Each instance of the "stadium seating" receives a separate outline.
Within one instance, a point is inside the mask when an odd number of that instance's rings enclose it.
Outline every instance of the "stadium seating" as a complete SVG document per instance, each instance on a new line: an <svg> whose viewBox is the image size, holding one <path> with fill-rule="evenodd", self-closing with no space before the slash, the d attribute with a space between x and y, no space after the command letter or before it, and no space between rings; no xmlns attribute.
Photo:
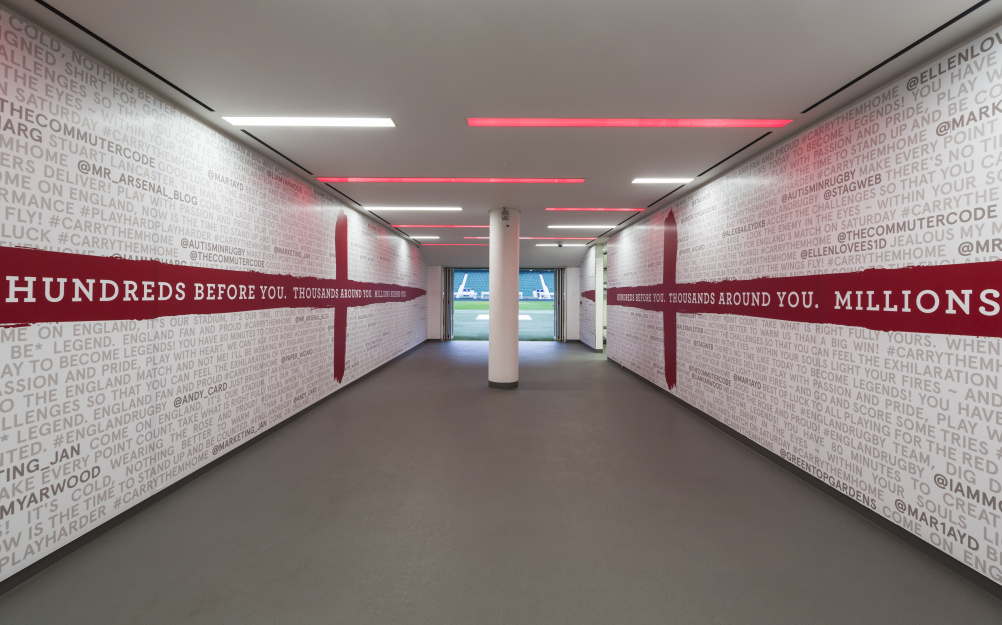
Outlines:
<svg viewBox="0 0 1002 625"><path fill-rule="evenodd" d="M519 283L520 299L526 300L539 299L534 296L534 292L543 288L539 277L542 276L548 290L552 293L554 286L554 272L550 270L520 270ZM473 291L476 295L476 299L482 299L482 294L489 292L489 278L488 271L481 269L469 270L455 269L454 276L453 292L454 298L466 276L466 280L464 289Z"/></svg>

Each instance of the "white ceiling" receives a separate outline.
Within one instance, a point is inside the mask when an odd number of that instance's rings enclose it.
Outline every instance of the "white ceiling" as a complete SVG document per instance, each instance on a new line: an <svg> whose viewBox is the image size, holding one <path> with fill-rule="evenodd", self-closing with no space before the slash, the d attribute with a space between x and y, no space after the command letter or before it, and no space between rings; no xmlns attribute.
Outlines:
<svg viewBox="0 0 1002 625"><path fill-rule="evenodd" d="M599 232L549 231L547 225L561 223L618 223L631 213L545 213L546 206L646 207L677 186L633 185L637 176L694 177L766 132L754 129L468 128L466 117L781 118L795 121L674 194L690 191L798 131L812 125L867 92L1002 19L1002 0L991 1L811 112L803 110L975 5L972 0L717 0L507 0L499 3L480 0L172 0L168 2L49 0L52 6L210 107L206 110L34 1L2 0L15 10L39 22L258 151L274 155L220 119L224 116L392 116L396 129L251 128L253 134L317 176L367 176L587 178L580 185L402 184L337 183L334 187L362 205L461 205L464 212L382 214L390 223L487 224L487 210L502 206L520 209L522 236L583 236ZM524 240L520 260L524 267L573 266L581 262L585 248L540 248ZM487 247L423 247L429 265L487 266ZM487 230L443 229L406 232L441 235L440 242L464 242L462 236L484 236ZM307 181L314 178L281 160Z"/></svg>

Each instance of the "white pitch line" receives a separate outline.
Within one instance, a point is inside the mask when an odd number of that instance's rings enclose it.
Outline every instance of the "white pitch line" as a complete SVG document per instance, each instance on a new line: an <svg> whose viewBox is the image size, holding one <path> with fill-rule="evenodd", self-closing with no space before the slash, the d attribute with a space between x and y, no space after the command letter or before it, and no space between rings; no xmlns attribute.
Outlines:
<svg viewBox="0 0 1002 625"><path fill-rule="evenodd" d="M489 320L489 314L481 314L477 316L476 320ZM519 320L532 320L531 316L527 315L520 314L518 317Z"/></svg>

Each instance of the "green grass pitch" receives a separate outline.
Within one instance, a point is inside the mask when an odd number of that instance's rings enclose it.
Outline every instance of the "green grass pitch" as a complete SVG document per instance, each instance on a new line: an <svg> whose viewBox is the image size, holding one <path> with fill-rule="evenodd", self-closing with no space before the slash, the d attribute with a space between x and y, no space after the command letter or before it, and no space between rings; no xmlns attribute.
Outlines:
<svg viewBox="0 0 1002 625"><path fill-rule="evenodd" d="M454 302L453 335L454 340L488 340L488 320L476 320L479 315L487 314L490 302L481 300L458 300ZM521 314L528 314L532 320L519 320L519 341L554 340L553 329L553 301L519 301L519 310Z"/></svg>

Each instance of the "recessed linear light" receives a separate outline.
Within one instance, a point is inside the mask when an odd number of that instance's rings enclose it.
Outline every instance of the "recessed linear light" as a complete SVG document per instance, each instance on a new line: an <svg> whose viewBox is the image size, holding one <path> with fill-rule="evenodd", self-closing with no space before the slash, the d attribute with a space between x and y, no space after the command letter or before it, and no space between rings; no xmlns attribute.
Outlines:
<svg viewBox="0 0 1002 625"><path fill-rule="evenodd" d="M285 126L308 127L396 127L391 118L352 118L330 117L221 117L234 126Z"/></svg>
<svg viewBox="0 0 1002 625"><path fill-rule="evenodd" d="M614 225L551 225L547 227L550 229L611 229L617 227Z"/></svg>
<svg viewBox="0 0 1002 625"><path fill-rule="evenodd" d="M422 246L487 246L490 244L482 243L427 243Z"/></svg>
<svg viewBox="0 0 1002 625"><path fill-rule="evenodd" d="M489 225L438 225L416 224L392 224L392 227L397 228L489 228Z"/></svg>
<svg viewBox="0 0 1002 625"><path fill-rule="evenodd" d="M596 237L518 237L522 240L562 240L560 241L569 240L584 240L588 241L595 240ZM478 239L485 240L491 237L462 237L465 239Z"/></svg>
<svg viewBox="0 0 1002 625"><path fill-rule="evenodd" d="M318 181L324 183L514 183L537 184L579 184L585 182L585 178L463 178L427 177L318 177Z"/></svg>
<svg viewBox="0 0 1002 625"><path fill-rule="evenodd" d="M711 119L647 118L468 118L468 126L473 127L626 127L649 128L780 128L793 121L786 119Z"/></svg>
<svg viewBox="0 0 1002 625"><path fill-rule="evenodd" d="M632 212L643 212L645 208L601 208L595 207L596 208L587 207L589 208L581 207L547 207L545 211L609 211Z"/></svg>
<svg viewBox="0 0 1002 625"><path fill-rule="evenodd" d="M566 244L546 243L541 244L536 244L537 247L585 247L587 244L576 244L570 243Z"/></svg>
<svg viewBox="0 0 1002 625"><path fill-rule="evenodd" d="M462 211L462 207L415 207L401 206L397 207L393 206L365 206L364 208L369 211L449 211Z"/></svg>
<svg viewBox="0 0 1002 625"><path fill-rule="evenodd" d="M638 184L685 184L691 182L694 178L635 178L631 183Z"/></svg>
<svg viewBox="0 0 1002 625"><path fill-rule="evenodd" d="M439 236L410 236L411 239L418 240L436 240L440 238Z"/></svg>

